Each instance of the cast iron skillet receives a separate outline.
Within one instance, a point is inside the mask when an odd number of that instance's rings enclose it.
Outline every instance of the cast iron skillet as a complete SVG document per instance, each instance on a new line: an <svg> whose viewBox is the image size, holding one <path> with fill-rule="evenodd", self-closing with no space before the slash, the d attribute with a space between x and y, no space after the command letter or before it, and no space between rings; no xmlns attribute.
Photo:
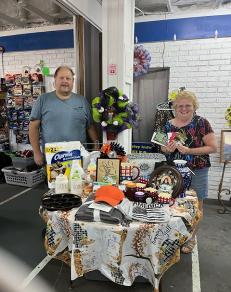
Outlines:
<svg viewBox="0 0 231 292"><path fill-rule="evenodd" d="M62 194L50 194L42 198L42 207L47 210L50 211L52 211L63 210L63 211L78 207L82 205L81 197L70 193L64 193Z"/></svg>
<svg viewBox="0 0 231 292"><path fill-rule="evenodd" d="M167 165L163 165L165 166L161 166L155 169L150 176L150 178L148 184L150 186L151 186L153 182L158 188L158 178L159 178L165 175L171 177L173 182L173 188L172 197L174 198L178 197L181 192L182 192L184 188L182 175L181 174L175 167Z"/></svg>

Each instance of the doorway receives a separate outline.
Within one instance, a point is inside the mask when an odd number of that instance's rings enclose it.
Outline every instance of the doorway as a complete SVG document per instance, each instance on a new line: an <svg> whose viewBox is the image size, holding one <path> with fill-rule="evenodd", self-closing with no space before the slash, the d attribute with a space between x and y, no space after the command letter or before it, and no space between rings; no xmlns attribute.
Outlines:
<svg viewBox="0 0 231 292"><path fill-rule="evenodd" d="M134 79L133 88L133 101L139 105L139 109L141 120L137 129L133 129L133 142L150 142L154 129L154 121L156 110L158 104L167 101L169 86L169 68L151 68L148 73L138 78Z"/></svg>

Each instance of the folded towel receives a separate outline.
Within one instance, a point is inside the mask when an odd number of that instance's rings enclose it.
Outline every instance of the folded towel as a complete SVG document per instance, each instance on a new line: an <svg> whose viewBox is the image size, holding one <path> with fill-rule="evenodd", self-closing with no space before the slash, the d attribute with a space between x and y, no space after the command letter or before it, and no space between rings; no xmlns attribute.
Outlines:
<svg viewBox="0 0 231 292"><path fill-rule="evenodd" d="M91 195L86 201L78 210L75 215L75 219L77 220L84 221L92 222L97 221L106 223L115 224L124 223L125 219L125 217L121 212L121 211L117 209L112 207L110 211L108 212L101 210L90 208L89 209L89 204L91 204L95 196Z"/></svg>
<svg viewBox="0 0 231 292"><path fill-rule="evenodd" d="M136 202L132 202L125 198L117 207L126 217L126 218L144 222L157 223L166 222L170 220L171 213L168 205L156 204L150 204Z"/></svg>

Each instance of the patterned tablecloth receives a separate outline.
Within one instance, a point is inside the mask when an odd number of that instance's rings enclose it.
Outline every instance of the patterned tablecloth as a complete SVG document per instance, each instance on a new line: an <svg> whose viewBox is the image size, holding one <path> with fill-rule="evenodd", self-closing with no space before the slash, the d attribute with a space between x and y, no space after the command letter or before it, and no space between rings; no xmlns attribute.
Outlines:
<svg viewBox="0 0 231 292"><path fill-rule="evenodd" d="M73 280L81 276L90 271L98 270L109 279L115 283L127 286L131 285L137 276L142 276L148 279L158 292L159 281L166 270L180 259L180 248L187 239L200 218L200 213L198 210L198 200L194 197L187 197L183 199L178 199L176 204L172 208L172 216L169 222L156 224L137 222L132 222L127 226L115 225L98 222L91 222L75 221L76 208L69 211L49 211L40 209L40 214L47 223L47 233L45 239L45 247L49 255L54 256L71 265L71 279Z"/></svg>

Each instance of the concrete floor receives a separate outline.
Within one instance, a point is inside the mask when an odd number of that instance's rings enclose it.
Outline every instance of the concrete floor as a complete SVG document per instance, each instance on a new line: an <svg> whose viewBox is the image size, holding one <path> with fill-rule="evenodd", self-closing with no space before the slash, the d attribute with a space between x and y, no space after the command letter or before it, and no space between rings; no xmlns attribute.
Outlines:
<svg viewBox="0 0 231 292"><path fill-rule="evenodd" d="M198 257L196 252L192 255L181 255L181 260L167 271L162 280L162 292L231 292L231 281L230 277L231 267L231 214L218 214L217 210L220 208L216 200L206 200L204 208L204 218L201 224L198 236ZM0 228L1 232L0 241L0 247L6 250L26 264L31 271L46 257L41 234L44 225L38 214L38 211L42 194L48 189L44 183L32 189L4 184L0 184ZM154 290L149 283L136 283L131 287L125 287L119 286L109 281L97 281L89 280L88 276L75 280L72 291L85 292L92 290L103 292L111 292L119 290L121 291L150 292ZM53 259L43 268L39 274L41 278L46 280L53 289L58 292L63 292L70 291L69 287L70 269L66 265L59 261Z"/></svg>

